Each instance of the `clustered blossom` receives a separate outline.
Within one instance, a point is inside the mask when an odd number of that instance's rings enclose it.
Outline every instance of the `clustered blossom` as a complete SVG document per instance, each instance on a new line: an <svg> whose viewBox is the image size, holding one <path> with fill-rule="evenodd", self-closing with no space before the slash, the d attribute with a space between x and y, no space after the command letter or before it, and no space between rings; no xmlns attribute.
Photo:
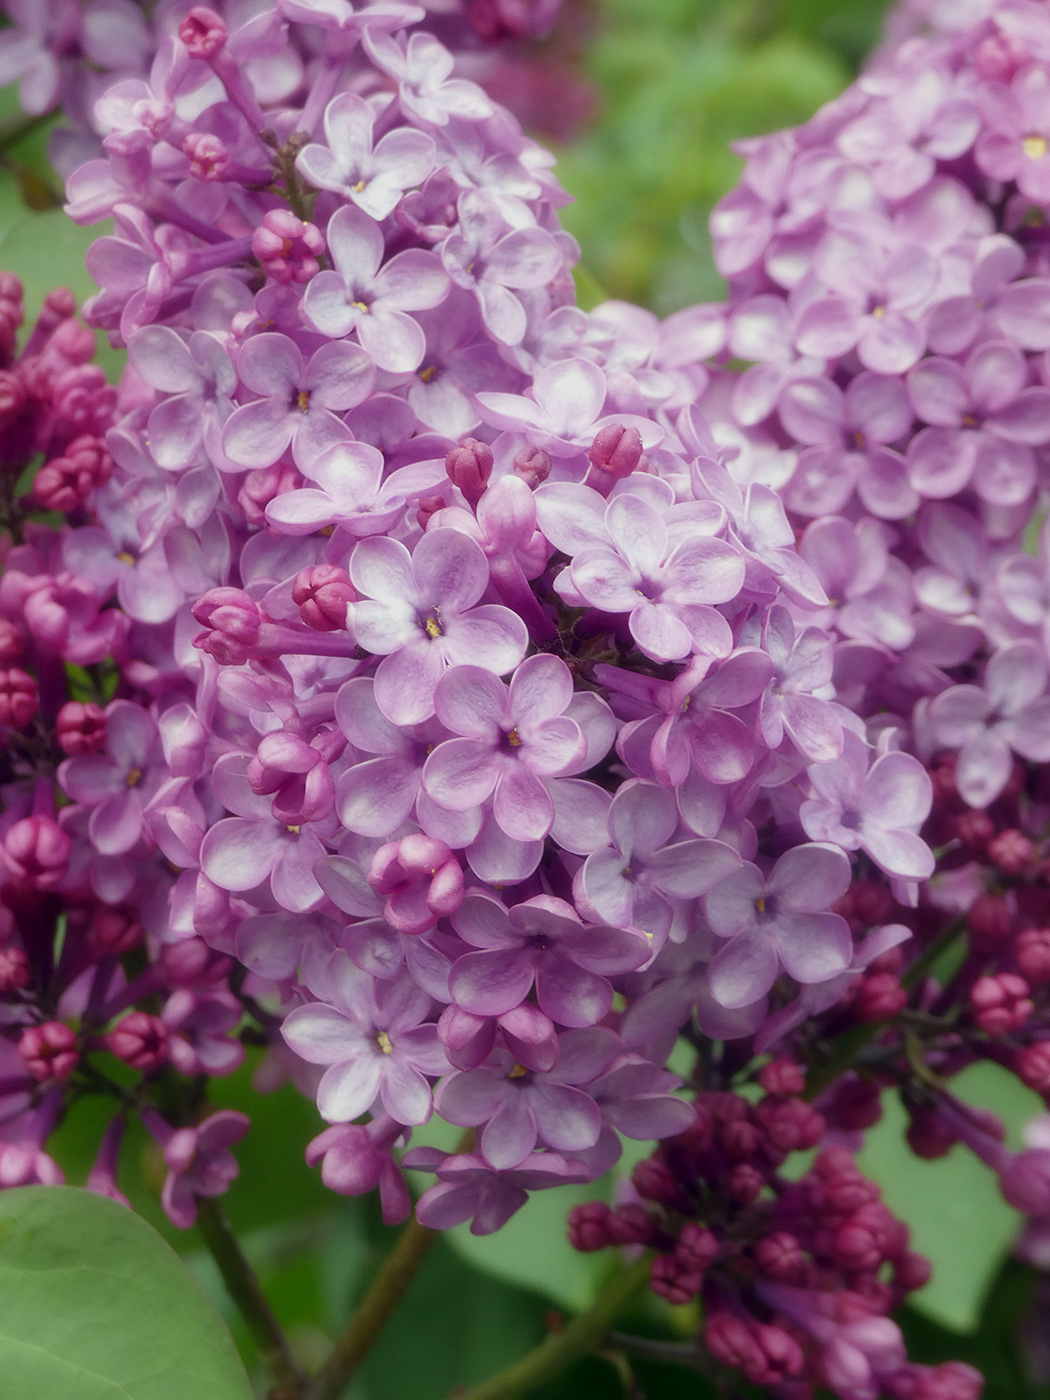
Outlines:
<svg viewBox="0 0 1050 1400"><path fill-rule="evenodd" d="M0 998L0 1183L57 1179L44 1144L95 1053L115 1054L142 1077L132 1097L170 1169L163 1204L180 1227L232 1180L244 1116L193 1104L170 1122L151 1097L165 1077L229 1074L251 1039L269 1044L268 1080L290 1073L328 1125L306 1151L334 1191L379 1193L389 1223L412 1210L402 1168L426 1174L416 1214L425 1225L495 1231L538 1189L595 1180L620 1160L623 1137L662 1143L633 1176L633 1198L576 1212L573 1242L654 1247L653 1288L676 1303L704 1294L708 1353L758 1384L802 1398L825 1386L843 1400L972 1400L980 1381L967 1367L913 1367L887 1314L926 1274L844 1145L879 1119L881 1089L900 1090L920 1156L963 1142L995 1168L1037 1254L1050 1219L1042 1145L1011 1158L990 1126L934 1084L985 1057L1049 1098L1050 525L1028 553L1025 533L1042 506L1050 420L1050 290L1036 97L1050 72L1050 27L1028 5L1003 3L965 29L902 41L806 127L749 144L741 185L714 211L713 239L730 300L658 319L619 302L580 312L550 157L460 69L440 38L500 6L447 7L445 29L412 4L282 0L239 26L240 10L172 4L141 20L143 61L93 103L104 139L68 177L70 216L115 223L88 254L100 290L84 313L129 353L120 393L103 387L69 297L55 292L18 354L21 288L0 277L0 466L5 537L0 584ZM57 56L74 115L109 63L89 48L87 18ZM472 1135L452 1154L410 1143L434 1112ZM123 1117L104 1137L92 1184L114 1195ZM960 939L967 953L943 987L927 974L929 946ZM666 1060L680 1035L701 1052L689 1098ZM821 1147L812 1171L790 1188L777 1172L792 1150ZM864 1076L835 1057L844 1034L871 1040ZM43 19L9 5L42 54L55 42ZM27 103L53 78L36 53ZM732 1090L745 1077L765 1091L754 1108Z"/></svg>

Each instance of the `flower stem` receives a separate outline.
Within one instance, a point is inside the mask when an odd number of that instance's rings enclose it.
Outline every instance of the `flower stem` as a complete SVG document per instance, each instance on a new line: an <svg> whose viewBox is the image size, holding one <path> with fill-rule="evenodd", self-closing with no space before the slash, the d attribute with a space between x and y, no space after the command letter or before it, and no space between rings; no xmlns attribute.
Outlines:
<svg viewBox="0 0 1050 1400"><path fill-rule="evenodd" d="M266 1298L257 1277L245 1257L221 1206L215 1198L198 1198L198 1226L202 1239L217 1264L227 1290L248 1326L258 1349L259 1355L273 1382L269 1400L298 1400L307 1379L305 1372L296 1359Z"/></svg>
<svg viewBox="0 0 1050 1400"><path fill-rule="evenodd" d="M531 1391L557 1374L574 1361L598 1347L617 1315L648 1278L652 1254L647 1252L628 1268L617 1274L589 1310L575 1318L560 1331L550 1335L530 1353L503 1371L474 1387L458 1393L457 1400L507 1400Z"/></svg>
<svg viewBox="0 0 1050 1400"><path fill-rule="evenodd" d="M391 1316L437 1237L436 1232L420 1224L413 1216L405 1226L392 1250L321 1370L305 1391L305 1400L338 1400L353 1374L366 1356Z"/></svg>

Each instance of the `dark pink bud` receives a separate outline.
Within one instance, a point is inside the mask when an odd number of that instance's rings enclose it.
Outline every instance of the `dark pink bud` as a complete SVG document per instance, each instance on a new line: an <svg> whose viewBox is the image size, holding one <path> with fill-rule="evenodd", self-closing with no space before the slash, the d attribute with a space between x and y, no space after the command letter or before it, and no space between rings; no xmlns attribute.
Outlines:
<svg viewBox="0 0 1050 1400"><path fill-rule="evenodd" d="M635 1189L643 1199L663 1204L670 1204L678 1200L680 1194L677 1182L670 1168L657 1158L649 1158L637 1163L632 1172L632 1183Z"/></svg>
<svg viewBox="0 0 1050 1400"><path fill-rule="evenodd" d="M520 0L469 0L467 19L475 34L485 43L502 43L526 37L529 33L529 18L527 5Z"/></svg>
<svg viewBox="0 0 1050 1400"><path fill-rule="evenodd" d="M929 1260L924 1256L913 1251L906 1251L894 1262L894 1283L901 1293L907 1293L924 1287L929 1281L932 1275L932 1270Z"/></svg>
<svg viewBox="0 0 1050 1400"><path fill-rule="evenodd" d="M984 809L963 811L955 820L955 835L968 849L976 854L983 855L996 833L995 823Z"/></svg>
<svg viewBox="0 0 1050 1400"><path fill-rule="evenodd" d="M136 914L128 905L101 905L94 911L87 937L88 947L94 957L122 955L140 944L143 937L143 927Z"/></svg>
<svg viewBox="0 0 1050 1400"><path fill-rule="evenodd" d="M0 618L0 667L9 667L21 660L24 650L24 645L21 631L15 622L7 618Z"/></svg>
<svg viewBox="0 0 1050 1400"><path fill-rule="evenodd" d="M231 159L225 143L217 136L210 133L201 133L195 132L188 135L183 143L183 151L190 161L190 172L193 177L204 182L222 181L230 171Z"/></svg>
<svg viewBox="0 0 1050 1400"><path fill-rule="evenodd" d="M161 946L160 960L170 980L175 986L195 989L223 981L232 968L232 960L209 947L201 938L196 937Z"/></svg>
<svg viewBox="0 0 1050 1400"><path fill-rule="evenodd" d="M446 454L446 471L453 484L458 487L471 505L476 505L487 488L493 465L493 454L490 445L468 436Z"/></svg>
<svg viewBox="0 0 1050 1400"><path fill-rule="evenodd" d="M105 748L107 734L105 714L101 707L92 702L67 702L60 710L56 718L56 737L59 747L69 756L79 756L101 752Z"/></svg>
<svg viewBox="0 0 1050 1400"><path fill-rule="evenodd" d="M19 820L8 830L3 843L4 854L10 875L16 885L37 891L51 890L60 883L67 871L72 844L69 835L50 817L32 816Z"/></svg>
<svg viewBox="0 0 1050 1400"><path fill-rule="evenodd" d="M1015 829L1007 829L995 836L988 844L987 853L994 865L1006 875L1017 877L1033 864L1035 853L1033 843L1022 833Z"/></svg>
<svg viewBox="0 0 1050 1400"><path fill-rule="evenodd" d="M222 665L239 665L247 661L258 642L262 619L259 607L249 595L240 589L232 587L219 587L207 590L192 608L193 617L208 630L193 638L193 645L213 656Z"/></svg>
<svg viewBox="0 0 1050 1400"><path fill-rule="evenodd" d="M750 1376L757 1370L765 1369L763 1350L756 1340L749 1325L743 1319L726 1312L714 1312L708 1316L704 1331L704 1340L708 1349L716 1360L729 1367L740 1369Z"/></svg>
<svg viewBox="0 0 1050 1400"><path fill-rule="evenodd" d="M221 17L212 10L203 6L194 6L179 25L179 36L192 57L207 60L219 52L226 45L228 34L227 28Z"/></svg>
<svg viewBox="0 0 1050 1400"><path fill-rule="evenodd" d="M1025 930L1018 936L1015 948L1015 957L1021 972L1032 987L1038 987L1050 982L1050 928L1031 928Z"/></svg>
<svg viewBox="0 0 1050 1400"><path fill-rule="evenodd" d="M1001 896L983 892L973 901L966 915L968 927L973 939L982 946L992 946L1009 936L1012 921L1010 908L1006 900Z"/></svg>
<svg viewBox="0 0 1050 1400"><path fill-rule="evenodd" d="M607 474L611 479L620 479L629 475L637 468L642 455L642 442L638 429L617 424L610 424L600 429L587 453L588 459L597 470Z"/></svg>
<svg viewBox="0 0 1050 1400"><path fill-rule="evenodd" d="M1027 1087L1042 1095L1050 1095L1050 1041L1044 1041L1024 1048L1018 1053L1014 1062L1014 1067L1018 1076Z"/></svg>
<svg viewBox="0 0 1050 1400"><path fill-rule="evenodd" d="M494 1018L477 1016L450 1003L443 1011L437 1023L438 1036L450 1061L456 1068L466 1070L477 1068L489 1055L494 1045L497 1024Z"/></svg>
<svg viewBox="0 0 1050 1400"><path fill-rule="evenodd" d="M891 894L885 887L872 880L861 879L853 882L848 893L850 898L852 909L852 918L859 928L871 928L886 922L892 908L893 902Z"/></svg>
<svg viewBox="0 0 1050 1400"><path fill-rule="evenodd" d="M102 440L92 434L84 434L70 443L62 455L52 459L41 467L33 483L33 493L42 508L68 514L86 501L92 492L104 484L112 474L113 461Z"/></svg>
<svg viewBox="0 0 1050 1400"><path fill-rule="evenodd" d="M760 1272L777 1282L794 1283L801 1281L805 1268L805 1259L798 1240L794 1235L784 1231L778 1231L759 1240L754 1252L755 1260Z"/></svg>
<svg viewBox="0 0 1050 1400"><path fill-rule="evenodd" d="M676 1255L658 1255L652 1262L650 1269L650 1286L654 1292L663 1297L673 1305L680 1306L688 1303L699 1293L702 1283L702 1273L687 1270Z"/></svg>
<svg viewBox="0 0 1050 1400"><path fill-rule="evenodd" d="M882 1110L878 1085L854 1078L842 1081L835 1091L831 1103L825 1110L830 1124L845 1131L859 1131L871 1127L881 1119Z"/></svg>
<svg viewBox="0 0 1050 1400"><path fill-rule="evenodd" d="M75 1032L68 1026L56 1020L28 1028L21 1036L18 1042L18 1050L29 1073L41 1083L52 1080L65 1081L73 1073L79 1059Z"/></svg>
<svg viewBox="0 0 1050 1400"><path fill-rule="evenodd" d="M17 417L23 406L26 396L23 377L16 371L0 370L0 425L8 424Z"/></svg>
<svg viewBox="0 0 1050 1400"><path fill-rule="evenodd" d="M888 972L879 972L859 979L854 996L853 1007L857 1019L866 1023L876 1023L889 1020L898 1014L907 1003L909 994L903 987L898 977Z"/></svg>
<svg viewBox="0 0 1050 1400"><path fill-rule="evenodd" d="M22 949L10 948L0 948L0 994L7 994L21 989L27 986L31 979L31 971L28 959Z"/></svg>
<svg viewBox="0 0 1050 1400"><path fill-rule="evenodd" d="M1016 73L1029 59L1029 52L1019 37L1011 35L1000 30L983 39L976 47L973 59L977 73L987 81L1009 83Z"/></svg>
<svg viewBox="0 0 1050 1400"><path fill-rule="evenodd" d="M1000 1174L1000 1187L1004 1198L1011 1205L1030 1217L1041 1217L1050 1213L1050 1149L1031 1148L1017 1154Z"/></svg>
<svg viewBox="0 0 1050 1400"><path fill-rule="evenodd" d="M765 1184L765 1178L758 1169L747 1163L739 1163L730 1170L727 1179L727 1187L730 1197L740 1205L749 1205L757 1199Z"/></svg>
<svg viewBox="0 0 1050 1400"><path fill-rule="evenodd" d="M247 473L238 492L237 501L244 513L249 525L261 526L266 523L265 512L267 505L278 496L299 488L302 484L302 479L292 464L279 462L268 467L255 469Z"/></svg>
<svg viewBox="0 0 1050 1400"><path fill-rule="evenodd" d="M805 1073L798 1064L784 1057L777 1057L762 1068L758 1076L759 1084L767 1094L786 1095L800 1095L805 1087Z"/></svg>
<svg viewBox="0 0 1050 1400"><path fill-rule="evenodd" d="M529 487L533 489L544 482L550 474L552 463L549 454L540 448L528 446L516 453L513 462L514 473L524 480Z"/></svg>
<svg viewBox="0 0 1050 1400"><path fill-rule="evenodd" d="M573 1248L581 1252L594 1252L607 1247L610 1243L608 1232L608 1223L611 1212L610 1207L605 1203L598 1200L577 1205L570 1211L568 1219L568 1239Z"/></svg>
<svg viewBox="0 0 1050 1400"><path fill-rule="evenodd" d="M715 1235L708 1229L695 1222L688 1222L682 1227L675 1245L674 1254L681 1266L688 1272L701 1275L717 1258L720 1252L719 1242Z"/></svg>
<svg viewBox="0 0 1050 1400"><path fill-rule="evenodd" d="M862 1221L851 1219L835 1231L832 1244L832 1255L841 1268L851 1271L874 1271L882 1261L879 1237L876 1231Z"/></svg>
<svg viewBox="0 0 1050 1400"><path fill-rule="evenodd" d="M11 728L21 728L33 721L38 709L38 691L35 679L17 666L6 669L0 669L0 726Z"/></svg>
<svg viewBox="0 0 1050 1400"><path fill-rule="evenodd" d="M648 1244L653 1231L653 1223L647 1211L642 1205L628 1203L617 1207L608 1218L607 1226L610 1243L615 1245Z"/></svg>
<svg viewBox="0 0 1050 1400"><path fill-rule="evenodd" d="M267 275L282 285L306 283L319 271L318 257L324 250L324 240L317 226L301 220L288 209L274 209L265 214L252 239L252 250Z"/></svg>
<svg viewBox="0 0 1050 1400"><path fill-rule="evenodd" d="M998 1038L1022 1028L1035 1008L1029 996L1030 989L1025 979L1013 973L1001 973L979 978L970 990L970 1002L976 1024L987 1034Z"/></svg>
<svg viewBox="0 0 1050 1400"><path fill-rule="evenodd" d="M420 497L416 514L416 520L421 529L426 530L429 522L433 515L447 508L447 503L443 496L432 496Z"/></svg>
<svg viewBox="0 0 1050 1400"><path fill-rule="evenodd" d="M297 574L292 587L292 600L299 608L301 618L305 625L323 632L346 629L347 605L357 600L357 595L346 570L334 565L320 564L302 570Z"/></svg>
<svg viewBox="0 0 1050 1400"><path fill-rule="evenodd" d="M916 1155L926 1160L934 1160L946 1155L959 1139L945 1117L934 1110L924 1109L912 1109L910 1122L906 1134L909 1146Z"/></svg>
<svg viewBox="0 0 1050 1400"><path fill-rule="evenodd" d="M784 1153L811 1148L818 1143L825 1131L825 1118L809 1104L797 1097L784 1098L772 1097L763 1100L754 1108L755 1118L772 1145L780 1152Z"/></svg>
<svg viewBox="0 0 1050 1400"><path fill-rule="evenodd" d="M722 1124L719 1131L719 1139L726 1152L732 1157L742 1159L752 1156L758 1149L761 1139L759 1130L750 1121L740 1118Z"/></svg>
<svg viewBox="0 0 1050 1400"><path fill-rule="evenodd" d="M166 1062L168 1057L168 1029L159 1018L140 1011L135 1011L124 1017L120 1023L103 1038L108 1049L131 1067L144 1072L153 1071Z"/></svg>

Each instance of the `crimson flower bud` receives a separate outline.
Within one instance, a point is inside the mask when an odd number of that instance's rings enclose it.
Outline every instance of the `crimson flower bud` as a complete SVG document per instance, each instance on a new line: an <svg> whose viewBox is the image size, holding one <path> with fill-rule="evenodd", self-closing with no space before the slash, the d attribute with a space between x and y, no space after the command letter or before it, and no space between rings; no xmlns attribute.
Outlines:
<svg viewBox="0 0 1050 1400"><path fill-rule="evenodd" d="M221 138L211 133L192 132L186 137L182 148L190 163L190 172L193 177L204 182L222 181L230 170L231 160L228 149Z"/></svg>
<svg viewBox="0 0 1050 1400"><path fill-rule="evenodd" d="M759 1270L774 1281L792 1283L799 1281L805 1268L805 1261L798 1239L787 1231L778 1231L764 1237L756 1245L754 1253Z"/></svg>
<svg viewBox="0 0 1050 1400"><path fill-rule="evenodd" d="M719 1132L720 1143L731 1157L743 1159L752 1156L758 1149L760 1142L760 1134L755 1125L745 1119L736 1119L721 1125Z"/></svg>
<svg viewBox="0 0 1050 1400"><path fill-rule="evenodd" d="M227 28L221 17L212 10L203 6L194 6L179 25L179 36L192 57L206 60L212 57L225 46L228 36Z"/></svg>
<svg viewBox="0 0 1050 1400"><path fill-rule="evenodd" d="M910 1122L906 1134L907 1141L912 1151L918 1156L926 1160L934 1160L947 1154L958 1140L956 1133L944 1118L934 1110L922 1109L912 1109Z"/></svg>
<svg viewBox="0 0 1050 1400"><path fill-rule="evenodd" d="M648 1213L642 1205L628 1203L620 1206L609 1216L607 1226L610 1243L615 1245L648 1244L653 1231L653 1223Z"/></svg>
<svg viewBox="0 0 1050 1400"><path fill-rule="evenodd" d="M658 1255L652 1262L650 1269L650 1286L654 1292L663 1297L673 1305L679 1306L689 1303L698 1293L702 1284L702 1273L689 1271L676 1255Z"/></svg>
<svg viewBox="0 0 1050 1400"><path fill-rule="evenodd" d="M76 757L101 752L105 746L107 737L106 718L103 709L93 702L68 702L60 709L56 719L56 739L60 748L68 755Z"/></svg>
<svg viewBox="0 0 1050 1400"><path fill-rule="evenodd" d="M193 645L213 656L222 665L240 665L247 661L258 642L263 615L253 599L241 589L224 586L210 589L193 605L192 612L195 619L208 630L197 635L193 640Z"/></svg>
<svg viewBox="0 0 1050 1400"><path fill-rule="evenodd" d="M24 651L22 634L16 623L10 619L0 617L0 667L9 667L20 660Z"/></svg>
<svg viewBox="0 0 1050 1400"><path fill-rule="evenodd" d="M603 1249L609 1245L608 1225L611 1209L605 1202L593 1201L574 1206L568 1216L568 1239L573 1248L581 1252L592 1252Z"/></svg>
<svg viewBox="0 0 1050 1400"><path fill-rule="evenodd" d="M984 809L975 809L963 812L955 820L955 835L970 850L979 855L983 854L996 833L995 823Z"/></svg>
<svg viewBox="0 0 1050 1400"><path fill-rule="evenodd" d="M902 986L899 978L888 972L879 972L859 979L854 998L854 1011L858 1020L865 1023L876 1023L893 1019L907 1003L909 994Z"/></svg>
<svg viewBox="0 0 1050 1400"><path fill-rule="evenodd" d="M31 816L18 821L8 831L3 842L4 857L13 883L25 889L44 891L52 889L61 882L67 871L72 845L70 837L51 817Z"/></svg>
<svg viewBox="0 0 1050 1400"><path fill-rule="evenodd" d="M303 221L287 209L275 209L267 212L252 237L252 250L267 275L282 285L299 284L309 281L319 270L318 255L324 251L324 239L315 225Z"/></svg>
<svg viewBox="0 0 1050 1400"><path fill-rule="evenodd" d="M426 530L431 517L440 511L447 508L447 503L443 496L434 495L419 498L418 507L416 514L417 522L421 529Z"/></svg>
<svg viewBox="0 0 1050 1400"><path fill-rule="evenodd" d="M1018 936L1015 948L1015 957L1021 972L1031 986L1038 987L1050 982L1050 928L1031 928L1025 930Z"/></svg>
<svg viewBox="0 0 1050 1400"><path fill-rule="evenodd" d="M137 946L142 941L143 929L135 912L126 905L100 905L93 914L87 937L88 948L94 957L119 956Z"/></svg>
<svg viewBox="0 0 1050 1400"><path fill-rule="evenodd" d="M42 508L68 514L84 503L92 492L106 482L112 474L113 461L100 438L86 433L70 443L63 454L48 461L40 469L33 483L33 493Z"/></svg>
<svg viewBox="0 0 1050 1400"><path fill-rule="evenodd" d="M984 946L993 945L1005 939L1010 933L1012 918L1008 903L1002 896L989 893L981 893L972 903L966 915L968 928L974 940Z"/></svg>
<svg viewBox="0 0 1050 1400"><path fill-rule="evenodd" d="M980 977L970 990L970 1003L977 1026L988 1035L999 1037L1021 1029L1035 1008L1028 994L1030 989L1025 979L1013 973L1001 973L994 976Z"/></svg>
<svg viewBox="0 0 1050 1400"><path fill-rule="evenodd" d="M641 459L643 446L641 437L637 429L619 424L608 424L597 433L587 453L588 458L594 467L615 480L628 476L636 469Z"/></svg>
<svg viewBox="0 0 1050 1400"><path fill-rule="evenodd" d="M62 1022L50 1021L28 1028L21 1036L18 1042L18 1050L29 1073L40 1082L52 1080L65 1081L73 1073L79 1059L75 1032Z"/></svg>
<svg viewBox="0 0 1050 1400"><path fill-rule="evenodd" d="M1039 1094L1050 1095L1050 1041L1044 1041L1024 1048L1017 1054L1014 1065L1017 1074L1025 1085Z"/></svg>
<svg viewBox="0 0 1050 1400"><path fill-rule="evenodd" d="M836 1089L831 1104L826 1111L830 1125L845 1131L857 1131L870 1128L881 1119L882 1111L879 1087L857 1078L843 1080Z"/></svg>
<svg viewBox="0 0 1050 1400"><path fill-rule="evenodd" d="M754 1202L760 1194L765 1183L762 1173L755 1167L747 1163L739 1163L730 1170L727 1179L727 1186L730 1197L740 1205L748 1205Z"/></svg>
<svg viewBox="0 0 1050 1400"><path fill-rule="evenodd" d="M515 474L521 477L532 490L544 482L550 474L552 463L549 454L540 448L529 446L517 451L513 461L513 467Z"/></svg>
<svg viewBox="0 0 1050 1400"><path fill-rule="evenodd" d="M471 505L476 505L487 488L493 465L493 454L490 445L468 436L446 454L446 471L453 484L458 487Z"/></svg>
<svg viewBox="0 0 1050 1400"><path fill-rule="evenodd" d="M292 588L292 600L299 608L303 623L316 630L326 632L346 629L347 605L357 600L357 594L346 571L340 567L328 564L319 564L302 570L296 575Z"/></svg>
<svg viewBox="0 0 1050 1400"><path fill-rule="evenodd" d="M807 1149L816 1145L825 1132L825 1118L811 1105L797 1097L782 1098L771 1097L763 1100L756 1106L754 1112L759 1125L774 1148L783 1153Z"/></svg>
<svg viewBox="0 0 1050 1400"><path fill-rule="evenodd" d="M665 1163L656 1158L649 1158L637 1163L632 1172L632 1183L635 1189L643 1199L663 1204L670 1204L679 1199L679 1188L673 1172Z"/></svg>
<svg viewBox="0 0 1050 1400"><path fill-rule="evenodd" d="M267 505L280 495L299 488L303 480L292 464L280 461L270 466L249 471L245 476L237 497L238 503L243 510L249 525L262 526L266 521L265 513Z"/></svg>
<svg viewBox="0 0 1050 1400"><path fill-rule="evenodd" d="M35 678L16 666L6 669L0 669L0 726L11 728L21 728L30 723L38 711L38 690Z"/></svg>
<svg viewBox="0 0 1050 1400"><path fill-rule="evenodd" d="M797 1095L802 1093L805 1087L805 1074L801 1067L787 1058L780 1056L771 1061L760 1070L758 1077L759 1084L767 1094L784 1095Z"/></svg>
<svg viewBox="0 0 1050 1400"><path fill-rule="evenodd" d="M911 1292L923 1287L929 1282L932 1272L930 1261L924 1256L914 1251L906 1251L894 1262L894 1284L903 1293Z"/></svg>
<svg viewBox="0 0 1050 1400"><path fill-rule="evenodd" d="M133 1068L146 1072L159 1068L168 1059L168 1029L161 1019L141 1011L135 1011L124 1017L118 1025L104 1037L104 1042L110 1051Z"/></svg>
<svg viewBox="0 0 1050 1400"><path fill-rule="evenodd" d="M6 994L26 987L31 979L30 964L24 952L16 947L0 948L0 994Z"/></svg>
<svg viewBox="0 0 1050 1400"><path fill-rule="evenodd" d="M688 1222L682 1227L675 1245L674 1253L681 1266L691 1273L703 1273L719 1255L720 1249L719 1241L711 1231L696 1222Z"/></svg>
<svg viewBox="0 0 1050 1400"><path fill-rule="evenodd" d="M1032 864L1035 853L1033 843L1022 833L1015 829L1007 829L995 836L988 844L987 853L992 862L1005 874L1016 877Z"/></svg>

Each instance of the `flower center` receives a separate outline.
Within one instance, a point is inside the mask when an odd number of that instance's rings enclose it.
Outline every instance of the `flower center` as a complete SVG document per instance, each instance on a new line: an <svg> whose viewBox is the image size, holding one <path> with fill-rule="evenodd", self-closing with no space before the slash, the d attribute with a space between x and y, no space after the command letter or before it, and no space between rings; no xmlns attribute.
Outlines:
<svg viewBox="0 0 1050 1400"><path fill-rule="evenodd" d="M438 372L437 365L430 365L419 372L419 378L425 383L429 383L434 379Z"/></svg>
<svg viewBox="0 0 1050 1400"><path fill-rule="evenodd" d="M119 553L117 557L119 561L130 566L135 564L135 556L130 552L125 550Z"/></svg>
<svg viewBox="0 0 1050 1400"><path fill-rule="evenodd" d="M517 748L521 746L521 740L516 728L505 733L506 743L512 748Z"/></svg>
<svg viewBox="0 0 1050 1400"><path fill-rule="evenodd" d="M431 639L437 639L443 635L443 630L438 619L439 617L439 610L435 608L432 614L428 616L423 624L423 629Z"/></svg>
<svg viewBox="0 0 1050 1400"><path fill-rule="evenodd" d="M358 300L350 303L352 307L361 311L366 314L370 311L370 307L368 303Z"/></svg>
<svg viewBox="0 0 1050 1400"><path fill-rule="evenodd" d="M132 767L129 771L126 778L126 785L129 789L133 789L138 785L142 778L142 770L136 767Z"/></svg>
<svg viewBox="0 0 1050 1400"><path fill-rule="evenodd" d="M376 1037L376 1042L383 1054L388 1055L392 1054L393 1047L386 1031L380 1031Z"/></svg>
<svg viewBox="0 0 1050 1400"><path fill-rule="evenodd" d="M354 185L351 188L353 193L359 193L363 192L366 186L366 181L362 178Z"/></svg>
<svg viewBox="0 0 1050 1400"><path fill-rule="evenodd" d="M1028 135L1022 141L1022 150L1027 158L1034 161L1039 159L1046 155L1049 144L1047 138L1041 135Z"/></svg>
<svg viewBox="0 0 1050 1400"><path fill-rule="evenodd" d="M873 308L871 315L875 318L881 320L885 315L885 306L880 304Z"/></svg>
<svg viewBox="0 0 1050 1400"><path fill-rule="evenodd" d="M765 896L759 896L754 902L754 907L759 914L762 914L766 912L766 906L767 902Z"/></svg>
<svg viewBox="0 0 1050 1400"><path fill-rule="evenodd" d="M528 1070L519 1063L515 1064L508 1073L507 1078L513 1080L517 1080L523 1078L528 1074Z"/></svg>
<svg viewBox="0 0 1050 1400"><path fill-rule="evenodd" d="M307 413L310 399L310 391L306 390L299 390L294 400L294 406L302 413Z"/></svg>

